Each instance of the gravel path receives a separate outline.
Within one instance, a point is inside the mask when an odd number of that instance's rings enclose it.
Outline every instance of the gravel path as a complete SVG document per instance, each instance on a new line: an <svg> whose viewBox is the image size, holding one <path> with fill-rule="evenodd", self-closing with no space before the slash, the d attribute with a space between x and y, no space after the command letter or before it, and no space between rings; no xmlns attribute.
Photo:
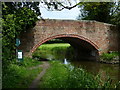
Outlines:
<svg viewBox="0 0 120 90"><path fill-rule="evenodd" d="M37 67L42 67L43 69L41 73L40 71L40 74L36 77L38 78L35 78L29 87L30 88L37 88L39 86L37 85L41 83L41 80L40 80L45 73L46 71L49 67L50 66L48 62L46 61L42 62L45 64L41 65L38 65L40 66L30 68L30 69L39 68Z"/></svg>

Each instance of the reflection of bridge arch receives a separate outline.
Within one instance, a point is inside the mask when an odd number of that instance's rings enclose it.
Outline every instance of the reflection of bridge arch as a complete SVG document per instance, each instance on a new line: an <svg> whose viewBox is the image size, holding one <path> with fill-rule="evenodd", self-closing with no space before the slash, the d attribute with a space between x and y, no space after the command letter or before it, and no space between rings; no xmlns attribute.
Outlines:
<svg viewBox="0 0 120 90"><path fill-rule="evenodd" d="M83 40L87 42L93 46L96 50L99 50L99 47L94 43L88 39L82 36L77 35L73 34L59 34L61 35L56 35L51 37L45 38L47 39L42 40L32 48L30 52L33 53L39 46L48 41L56 38L63 38L61 37L65 38L69 38L67 37L73 38L77 38L81 40Z"/></svg>

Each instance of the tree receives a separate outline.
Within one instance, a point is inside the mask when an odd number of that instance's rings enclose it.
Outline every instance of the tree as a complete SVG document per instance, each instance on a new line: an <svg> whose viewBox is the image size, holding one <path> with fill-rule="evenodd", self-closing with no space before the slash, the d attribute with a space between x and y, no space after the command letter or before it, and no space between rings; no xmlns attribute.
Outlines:
<svg viewBox="0 0 120 90"><path fill-rule="evenodd" d="M78 18L78 19L89 20L94 20L102 22L107 22L105 23L110 22L111 15L111 11L113 7L114 3L110 2L83 2L85 3L81 3L79 6L79 8L81 8L80 12L81 10L81 13Z"/></svg>
<svg viewBox="0 0 120 90"><path fill-rule="evenodd" d="M18 3L10 2L6 2L4 3L3 1L2 6L3 6L2 11L2 24L3 28L2 35L3 33L2 38L2 42L3 54L2 52L3 58L2 56L3 60L3 65L5 64L9 64L6 62L11 62L15 57L15 51L16 47L15 46L15 42L16 38L21 34L19 33L26 31L27 29L28 28L33 27L35 23L38 19L37 20L37 15L40 15L40 13L39 11L38 13L36 8L32 10L32 8L37 7L36 3ZM29 5L31 5L34 4L34 6L33 7Z"/></svg>
<svg viewBox="0 0 120 90"><path fill-rule="evenodd" d="M117 5L114 5L114 10L111 18L110 23L120 26L120 2L118 2Z"/></svg>
<svg viewBox="0 0 120 90"><path fill-rule="evenodd" d="M78 19L89 20L94 20L102 22L114 24L119 26L120 24L120 2L84 2L83 4L83 2L79 4L79 8L81 8L80 10L81 14L79 15Z"/></svg>

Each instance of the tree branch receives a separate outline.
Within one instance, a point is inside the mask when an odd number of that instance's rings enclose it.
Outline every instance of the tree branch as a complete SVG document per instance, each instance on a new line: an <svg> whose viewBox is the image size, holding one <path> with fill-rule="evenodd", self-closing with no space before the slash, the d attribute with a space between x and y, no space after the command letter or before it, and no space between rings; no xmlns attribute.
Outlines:
<svg viewBox="0 0 120 90"><path fill-rule="evenodd" d="M60 11L64 9L69 9L69 10L76 7L77 6L82 2L80 2L70 7L69 6L65 6L61 3L56 3L59 5L63 7L64 8L58 9L56 10L60 10Z"/></svg>

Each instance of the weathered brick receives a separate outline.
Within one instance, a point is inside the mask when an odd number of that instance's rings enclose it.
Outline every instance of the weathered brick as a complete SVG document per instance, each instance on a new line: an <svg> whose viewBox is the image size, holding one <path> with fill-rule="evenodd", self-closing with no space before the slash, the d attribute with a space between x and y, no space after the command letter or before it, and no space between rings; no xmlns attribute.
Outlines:
<svg viewBox="0 0 120 90"><path fill-rule="evenodd" d="M83 40L87 42L85 43L88 43L97 50L100 54L104 52L113 51L118 50L118 30L117 30L115 25L108 24L95 21L88 21L80 20L82 21L74 20L51 20L47 19L44 21L41 20L36 22L36 26L31 30L22 34L21 34L20 38L21 42L19 49L22 49L25 54L26 55L30 54L36 50L36 48L45 42L51 39L57 38L64 37L78 38L79 40ZM25 51L29 51L29 53L27 52ZM76 42L79 43L81 42ZM89 48L88 46L87 48Z"/></svg>

